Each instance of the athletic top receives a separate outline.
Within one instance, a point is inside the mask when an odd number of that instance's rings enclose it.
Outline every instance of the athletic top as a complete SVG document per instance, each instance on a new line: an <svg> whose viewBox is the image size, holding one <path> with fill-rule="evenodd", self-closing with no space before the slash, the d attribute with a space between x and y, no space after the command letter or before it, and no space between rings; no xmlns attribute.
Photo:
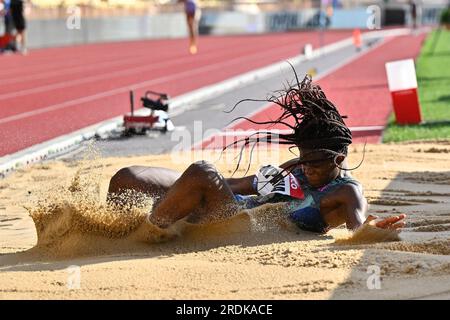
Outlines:
<svg viewBox="0 0 450 320"><path fill-rule="evenodd" d="M294 198L286 195L273 193L262 196L259 195L245 196L237 194L235 198L239 205L243 209L249 209L257 207L267 203L273 203L286 202L288 205L287 213L289 217L299 228L310 231L321 233L325 233L329 229L322 217L320 213L320 201L326 195L334 191L338 188L344 185L355 185L361 193L363 192L361 184L346 171L342 170L340 175L326 185L319 188L312 187L309 183L301 168L297 168L292 171L302 190L304 195L303 199Z"/></svg>
<svg viewBox="0 0 450 320"><path fill-rule="evenodd" d="M341 170L341 174L335 179L330 182L326 185L319 188L315 188L310 185L308 181L301 168L297 168L292 171L293 175L297 178L305 195L305 199L309 196L311 196L313 200L313 206L319 208L321 199L326 195L334 191L338 188L342 186L347 184L356 186L362 194L362 187L360 183L350 175L347 171ZM295 201L305 201L303 200L299 200L295 199Z"/></svg>
<svg viewBox="0 0 450 320"><path fill-rule="evenodd" d="M4 0L4 9L5 13L9 13L8 12L10 8L10 4L11 0Z"/></svg>
<svg viewBox="0 0 450 320"><path fill-rule="evenodd" d="M195 15L197 6L196 0L185 0L184 2L185 10L186 14L191 15Z"/></svg>

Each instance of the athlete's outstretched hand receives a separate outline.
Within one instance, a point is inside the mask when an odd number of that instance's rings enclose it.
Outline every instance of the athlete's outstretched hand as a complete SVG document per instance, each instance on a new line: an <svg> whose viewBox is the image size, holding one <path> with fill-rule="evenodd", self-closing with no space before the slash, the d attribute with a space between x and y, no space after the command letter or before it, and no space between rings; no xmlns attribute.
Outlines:
<svg viewBox="0 0 450 320"><path fill-rule="evenodd" d="M403 221L406 217L406 215L405 214L401 214L396 216L391 216L377 221L378 217L373 215L369 215L364 223L368 224L384 229L396 230L400 232L403 227L405 226L405 222Z"/></svg>

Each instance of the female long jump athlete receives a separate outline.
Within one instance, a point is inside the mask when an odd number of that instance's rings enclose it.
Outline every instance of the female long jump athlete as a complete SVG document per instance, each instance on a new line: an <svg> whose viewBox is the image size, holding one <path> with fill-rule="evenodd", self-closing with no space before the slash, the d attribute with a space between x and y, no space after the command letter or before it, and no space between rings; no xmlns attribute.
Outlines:
<svg viewBox="0 0 450 320"><path fill-rule="evenodd" d="M165 168L133 166L121 169L112 177L109 187L109 198L114 200L114 196L128 189L132 189L160 197L149 217L150 222L164 229L184 217L190 223L205 223L232 216L242 209L248 209L270 202L286 202L286 217L295 223L301 229L319 233L325 233L332 228L345 224L348 229L355 230L367 222L380 228L399 230L403 227L405 215L394 216L379 220L374 216L367 216L367 202L363 195L360 183L351 177L344 168L348 146L352 141L352 135L335 106L326 97L320 87L312 83L311 79L308 75L301 83L297 80L297 86L281 91L281 95L268 99L281 107L284 113L276 120L267 122L271 124L284 124L292 129L292 133L275 136L267 132L248 137L244 140L246 144L262 141L290 145L299 149L300 156L281 164L278 172L275 167L275 174L267 175L270 187L277 188L286 176L294 177L301 188L303 194L299 197L283 196L273 197L274 193L261 194L261 174L238 178L224 178L212 164L202 161L193 163L182 173ZM286 123L287 118L295 124Z"/></svg>

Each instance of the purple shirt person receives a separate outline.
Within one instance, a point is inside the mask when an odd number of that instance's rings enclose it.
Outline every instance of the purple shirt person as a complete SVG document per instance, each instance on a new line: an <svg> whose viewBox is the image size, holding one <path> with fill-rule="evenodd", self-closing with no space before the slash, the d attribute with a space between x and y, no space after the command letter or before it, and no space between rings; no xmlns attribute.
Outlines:
<svg viewBox="0 0 450 320"><path fill-rule="evenodd" d="M184 3L184 8L187 20L189 36L190 41L189 50L191 54L196 54L198 50L197 46L198 30L198 25L199 9L196 0L178 0Z"/></svg>

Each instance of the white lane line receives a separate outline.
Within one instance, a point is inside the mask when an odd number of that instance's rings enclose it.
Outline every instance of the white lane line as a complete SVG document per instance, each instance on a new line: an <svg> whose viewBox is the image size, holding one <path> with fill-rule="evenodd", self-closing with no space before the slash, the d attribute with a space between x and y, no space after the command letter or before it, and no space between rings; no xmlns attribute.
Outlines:
<svg viewBox="0 0 450 320"><path fill-rule="evenodd" d="M109 60L91 61L82 60L77 63L71 63L70 65L64 64L58 64L62 61L60 60L54 65L50 59L41 60L43 59L36 59L39 66L44 65L43 68L30 70L26 70L26 75L18 74L15 68L10 69L7 74L3 72L5 76L3 79L0 79L0 85L12 84L29 80L33 80L45 78L48 76L64 75L68 72L72 72L86 70L85 64L89 62L90 68L95 69L100 67L120 65L124 62L135 63L135 59L149 58L148 48L141 48L137 51L133 51L133 54L124 55L123 53L116 56L108 56ZM85 59L97 58L94 53L90 53ZM76 54L63 59L66 61L71 58L76 59ZM52 70L47 70L46 66L51 63ZM31 75L30 72L36 73ZM172 50L175 46L171 46ZM89 51L89 48L85 49ZM66 69L63 67L69 67Z"/></svg>
<svg viewBox="0 0 450 320"><path fill-rule="evenodd" d="M0 100L10 99L38 93L67 88L73 86L90 83L92 82L114 78L152 70L156 70L168 67L169 66L185 65L189 58L183 59L175 59L147 66L139 66L122 70L83 78L70 81L66 81L18 91L2 94L0 94ZM202 56L202 59L206 59L211 56L221 58L229 53L226 53L216 56L217 51L215 51ZM260 52L249 56L244 55L236 59L251 60L256 56L261 56ZM268 52L277 52L286 48L290 48L294 45L290 44L287 45Z"/></svg>
<svg viewBox="0 0 450 320"><path fill-rule="evenodd" d="M66 81L43 86L4 94L0 94L0 100L10 99L37 93L67 88L73 86L109 79L125 76L148 71L161 69L173 65L182 65L186 62L179 59L175 64L173 61L167 61L162 63L145 66L139 66L118 71L111 72L93 76L85 77L78 79L70 81Z"/></svg>
<svg viewBox="0 0 450 320"><path fill-rule="evenodd" d="M265 56L273 52L278 52L281 48L277 48L269 51L262 52L248 56L245 56L229 60L222 63L210 65L192 70L181 72L177 74L173 74L169 76L165 76L147 81L121 87L111 90L81 98L70 100L62 103L56 104L43 108L22 113L0 119L0 124L4 124L10 122L15 121L40 114L49 112L68 107L79 104L81 104L115 95L133 90L174 80L187 77L191 77L199 74L222 69L233 65L245 63L247 61L251 61L261 56Z"/></svg>
<svg viewBox="0 0 450 320"><path fill-rule="evenodd" d="M191 59L187 57L179 58L180 57L174 59L158 63L158 64L141 65L126 69L87 77L84 77L70 81L66 81L22 90L3 94L0 94L0 100L10 99L37 93L66 88L77 85L89 83L101 80L111 79L115 77L119 77L147 71L162 69L171 66L184 65ZM201 59L207 59L211 56L216 57L217 50L203 55ZM227 54L225 53L218 56L219 58ZM287 47L292 47L292 44L284 46ZM65 71L61 74L63 75L68 72ZM94 65L94 69L99 65ZM149 62L144 60L140 62ZM83 69L86 70L86 65Z"/></svg>
<svg viewBox="0 0 450 320"><path fill-rule="evenodd" d="M11 74L6 74L6 78L0 80L0 86L10 84L12 84L29 80L35 80L45 78L49 76L53 76L64 75L69 72L73 72L87 70L85 65L76 64L68 69L61 69L65 65L58 66L57 70L53 71L42 72L39 70L34 70L39 73L25 76L21 75L14 78L8 75L15 75L14 70L9 73ZM89 69L96 69L101 67L121 65L124 62L128 62L132 64L136 64L136 59L147 58L147 60L141 60L142 63L147 62L149 57L148 48L141 48L138 50L142 53L125 56L120 55L108 61L98 63L94 61L94 66L90 65ZM209 54L226 49L228 49L229 45L215 45L213 49L208 49L203 52ZM184 56L173 57L173 61L179 61L183 59L188 60L185 54ZM175 50L178 46L175 44L170 46L171 50ZM152 43L148 43L148 45L152 45ZM169 49L166 46L165 49Z"/></svg>
<svg viewBox="0 0 450 320"><path fill-rule="evenodd" d="M133 88L137 89L148 85L152 85L163 82L165 77L144 82L119 88L90 96L67 101L66 102L27 112L0 119L0 124L6 123L17 120L52 111L71 106L75 104L84 103L98 99L125 92ZM345 39L317 49L314 52L313 57L339 49L352 40L350 39ZM403 34L409 30L404 29L394 29L394 30L371 32L363 35L364 38L373 38L378 37L383 34L392 35L396 35ZM245 56L241 61L253 60L255 57L264 56L272 52L277 52L286 48L291 48L292 44L282 46L271 50L249 56ZM224 63L215 65L216 69L221 68L223 65L234 64L242 58L235 58ZM63 83L47 86L50 89L60 89L66 87ZM3 95L0 95L1 100L3 96L8 98L20 96L20 92ZM190 71L193 74L209 70L208 67L204 68L200 68L196 70ZM298 56L285 60L291 60L293 64L301 61ZM29 89L29 93L41 92L39 88ZM269 73L273 72L273 67L279 67L275 63ZM75 83L82 83L83 80L76 80ZM183 72L179 75L184 76Z"/></svg>
<svg viewBox="0 0 450 320"><path fill-rule="evenodd" d="M79 65L60 70L65 66L60 66L53 71L41 72L38 70L36 74L32 74L27 76L21 76L17 78L8 78L0 81L0 86L10 85L17 83L22 83L26 81L31 81L35 80L44 79L48 77L57 76L62 76L68 74L69 76L77 71L81 72L87 70L95 70L104 67L108 67L121 66L131 64L135 64L137 61L132 61L130 56L122 59L108 61L99 63L94 61L86 68L86 65ZM143 54L138 56L140 59L146 57L148 60L148 54ZM131 57L135 60L136 56ZM142 62L146 62L143 59ZM125 63L128 62L128 64Z"/></svg>
<svg viewBox="0 0 450 320"><path fill-rule="evenodd" d="M95 124L72 133L55 138L12 154L0 157L0 177L16 168L41 161L50 155L57 154L72 146L91 138L96 134L101 134L115 130L123 121L122 115L108 120ZM287 60L294 64L304 61L304 56L298 56L271 65L242 74L221 82L201 88L191 92L176 97L171 100L171 109L179 108L191 103L195 103L223 93L228 92L239 86L256 81L279 71L282 65L285 66ZM329 45L320 49L320 54L332 52L346 46L352 40L346 39ZM405 29L397 29L397 33L401 34ZM377 37L384 36L386 33L379 33ZM392 36L395 30L388 31ZM141 109L136 112L144 111Z"/></svg>

